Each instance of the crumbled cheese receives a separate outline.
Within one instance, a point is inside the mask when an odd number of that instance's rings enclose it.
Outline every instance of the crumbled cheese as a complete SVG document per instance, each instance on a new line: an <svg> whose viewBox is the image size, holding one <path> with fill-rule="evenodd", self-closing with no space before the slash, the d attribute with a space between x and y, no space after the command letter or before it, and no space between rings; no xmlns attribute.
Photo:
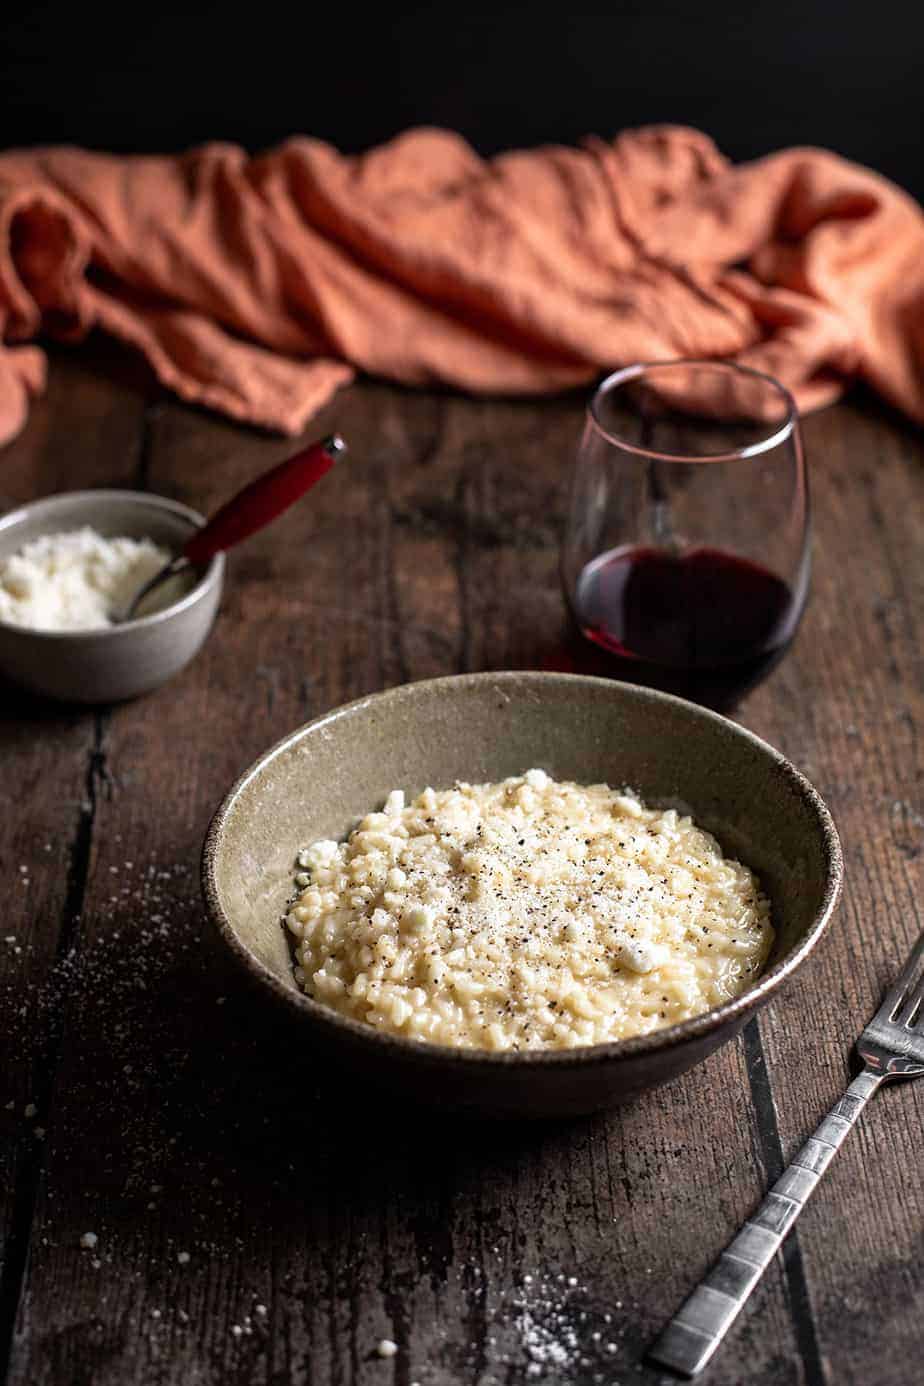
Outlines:
<svg viewBox="0 0 924 1386"><path fill-rule="evenodd" d="M93 1232L85 1232L80 1238L80 1247L90 1250L95 1249L98 1243L98 1236Z"/></svg>
<svg viewBox="0 0 924 1386"><path fill-rule="evenodd" d="M78 530L42 535L0 562L0 622L45 631L86 630L111 626L111 612L127 604L136 591L170 561L172 555L149 539L114 538L104 537L88 526ZM162 588L146 611L168 604L177 594Z"/></svg>
<svg viewBox="0 0 924 1386"><path fill-rule="evenodd" d="M319 840L313 844L299 855L299 864L315 871L329 866L338 853L338 844L331 840Z"/></svg>
<svg viewBox="0 0 924 1386"><path fill-rule="evenodd" d="M618 949L621 960L629 969L638 974L647 974L663 964L669 958L669 950L660 945L640 942L627 937L619 942Z"/></svg>
<svg viewBox="0 0 924 1386"><path fill-rule="evenodd" d="M189 1252L181 1251L177 1255L177 1260L180 1265L185 1265L189 1263L191 1258Z"/></svg>
<svg viewBox="0 0 924 1386"><path fill-rule="evenodd" d="M376 1350L379 1357L384 1358L390 1358L396 1355L398 1351L398 1346L393 1340L387 1339L382 1339L378 1344Z"/></svg>
<svg viewBox="0 0 924 1386"><path fill-rule="evenodd" d="M34 1103L30 1102L24 1107L24 1115L26 1119L30 1119L36 1116L38 1108Z"/></svg>

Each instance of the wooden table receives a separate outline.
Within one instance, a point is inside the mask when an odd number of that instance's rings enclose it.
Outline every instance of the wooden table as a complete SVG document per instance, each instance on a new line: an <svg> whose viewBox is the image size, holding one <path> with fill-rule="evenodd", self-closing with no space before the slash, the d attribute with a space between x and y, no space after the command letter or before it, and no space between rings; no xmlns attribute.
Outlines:
<svg viewBox="0 0 924 1386"><path fill-rule="evenodd" d="M282 733L340 702L387 685L462 670L542 665L562 623L556 566L563 482L583 403L480 402L365 383L341 394L310 431L341 427L353 453L308 502L232 557L222 616L202 655L174 683L135 703L92 712L6 694L0 726L2 1082L0 1360L12 1386L263 1384L645 1383L661 1379L640 1361L649 1342L845 1083L850 1045L922 924L922 506L924 479L916 436L869 400L846 404L806 420L817 521L814 596L794 652L740 710L741 720L789 754L819 786L842 828L849 884L828 938L789 993L697 1071L628 1108L573 1125L461 1125L435 1112L409 1112L319 1071L218 956L198 898L198 853L210 813L235 775ZM859 1126L709 1376L709 1383L907 1386L919 1379L924 1293L924 1083L885 1091ZM106 485L147 488L208 510L292 446L169 402L103 351L92 357L60 354L26 432L0 459L0 499L5 505L61 489ZM386 1337L399 1345L392 1359L375 1352Z"/></svg>

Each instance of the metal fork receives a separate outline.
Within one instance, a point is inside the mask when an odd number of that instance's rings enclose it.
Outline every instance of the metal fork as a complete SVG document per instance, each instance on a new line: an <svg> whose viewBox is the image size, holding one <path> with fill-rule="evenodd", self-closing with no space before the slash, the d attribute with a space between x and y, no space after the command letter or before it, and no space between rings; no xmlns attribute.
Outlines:
<svg viewBox="0 0 924 1386"><path fill-rule="evenodd" d="M924 957L924 936L922 932L896 982L887 993L877 1013L864 1030L856 1046L864 1067L772 1188L755 1214L747 1221L702 1282L688 1298L649 1352L649 1359L690 1378L698 1374L712 1358L865 1105L884 1081L924 1075L924 975L919 975Z"/></svg>

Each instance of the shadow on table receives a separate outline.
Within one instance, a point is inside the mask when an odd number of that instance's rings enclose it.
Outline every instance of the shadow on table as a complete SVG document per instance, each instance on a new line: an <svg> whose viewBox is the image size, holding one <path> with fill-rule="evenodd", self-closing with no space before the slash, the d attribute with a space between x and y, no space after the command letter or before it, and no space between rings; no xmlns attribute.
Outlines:
<svg viewBox="0 0 924 1386"><path fill-rule="evenodd" d="M573 1257L572 1233L559 1207L553 1230L542 1226L539 1206L570 1182L576 1132L583 1147L597 1121L533 1122L474 1119L391 1096L352 1074L330 1068L289 1015L277 1016L213 941L198 904L189 899L165 929L160 957L139 937L145 921L118 913L66 978L64 1042L48 1136L49 1158L66 1163L66 1187L79 1192L80 1218L99 1218L109 1244L136 1248L158 1278L169 1279L171 1258L162 1248L189 1248L197 1259L239 1255L251 1270L268 1258L274 1266L300 1267L308 1283L338 1264L336 1296L357 1297L357 1274L391 1282L454 1284L463 1305L478 1302L479 1286L467 1282L490 1248L511 1288L545 1256L555 1266Z"/></svg>
<svg viewBox="0 0 924 1386"><path fill-rule="evenodd" d="M406 1169L468 1158L513 1156L563 1138L576 1123L475 1116L454 1108L452 1088L447 1086L444 1103L435 1105L390 1091L352 1066L341 1065L314 1044L294 1014L277 1015L259 990L216 952L213 962L225 978L225 1001L200 1010L196 1026L196 1042L184 1067L183 1086L209 1097L200 1139L211 1146L215 1119L222 1116L236 1127L243 1111L262 1115L264 1131L250 1148L246 1131L240 1130L235 1151L242 1157L248 1150L258 1171L264 1165L268 1141L279 1141L280 1152L291 1148L292 1141L310 1139L315 1158L331 1158L359 1168L371 1163L381 1170L384 1161ZM370 1134L379 1131L383 1139L370 1141Z"/></svg>
<svg viewBox="0 0 924 1386"><path fill-rule="evenodd" d="M140 941L146 921L119 911L66 975L58 999L67 1009L45 1149L57 1240L68 1246L86 1226L96 1228L105 1251L100 1286L115 1274L142 1274L148 1297L181 1333L206 1268L234 1262L229 1322L262 1300L303 1325L298 1334L327 1334L324 1324L347 1314L372 1362L382 1313L399 1341L414 1340L447 1380L476 1380L472 1335L483 1347L490 1333L514 1335L495 1352L522 1357L521 1314L550 1315L548 1331L586 1344L588 1369L613 1368L610 1273L598 1283L585 1257L603 1255L612 1269L614 1209L629 1205L626 1173L599 1194L604 1206L599 1223L583 1153L605 1148L604 1118L555 1123L474 1120L391 1097L348 1074L328 1068L290 1016L277 1017L214 944L199 907L190 898L164 926L162 952ZM652 1308L620 1317L619 1360L637 1362L651 1333ZM655 1209L657 1154L642 1152L632 1180L645 1205ZM336 1352L348 1353L353 1329L340 1325ZM245 1352L236 1380L250 1380ZM178 1253L192 1258L178 1280Z"/></svg>
<svg viewBox="0 0 924 1386"><path fill-rule="evenodd" d="M576 1123L479 1118L453 1112L451 1089L445 1106L430 1106L391 1094L351 1070L332 1065L290 1013L278 1013L225 956L194 899L177 909L175 925L117 913L106 923L106 933L58 976L51 1003L66 1006L65 1055L58 1081L67 1086L70 1131L49 1133L66 1139L91 1182L100 1174L95 1146L122 1146L122 1168L113 1167L113 1178L131 1181L136 1167L168 1163L186 1186L233 1183L242 1197L266 1198L272 1181L287 1184L287 1170L298 1171L299 1187L322 1176L352 1190L351 1201L380 1200L383 1181L421 1192L432 1179L443 1185L454 1169L466 1187L484 1171L572 1141ZM162 951L156 948L159 929L164 934Z"/></svg>
<svg viewBox="0 0 924 1386"><path fill-rule="evenodd" d="M751 690L745 687L740 693L708 698L704 696L697 676L677 670L668 677L661 676L656 666L631 664L620 660L584 637L570 623L544 635L540 629L520 643L514 668L594 676L669 692L732 716L739 702Z"/></svg>

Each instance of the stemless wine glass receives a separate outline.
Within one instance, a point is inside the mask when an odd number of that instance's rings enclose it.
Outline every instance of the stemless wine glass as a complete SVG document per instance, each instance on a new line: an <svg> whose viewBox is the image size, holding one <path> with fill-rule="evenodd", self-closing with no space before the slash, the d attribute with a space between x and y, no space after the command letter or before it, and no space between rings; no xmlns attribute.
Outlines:
<svg viewBox="0 0 924 1386"><path fill-rule="evenodd" d="M792 640L806 602L810 565L807 480L796 407L788 391L768 375L729 363L678 361L629 366L604 379L590 402L572 483L569 514L562 552L562 577L569 608L583 635L611 657L614 675L672 691L718 708L727 708L774 667Z"/></svg>

